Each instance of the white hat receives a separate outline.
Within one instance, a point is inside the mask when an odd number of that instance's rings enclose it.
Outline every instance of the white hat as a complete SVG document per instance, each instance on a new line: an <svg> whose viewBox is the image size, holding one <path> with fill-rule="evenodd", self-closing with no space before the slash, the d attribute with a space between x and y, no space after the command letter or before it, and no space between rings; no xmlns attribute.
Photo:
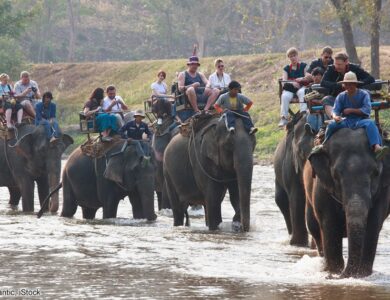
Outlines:
<svg viewBox="0 0 390 300"><path fill-rule="evenodd" d="M136 110L134 114L134 117L139 116L140 116L144 118L145 118L145 114L143 110L139 109L140 110Z"/></svg>
<svg viewBox="0 0 390 300"><path fill-rule="evenodd" d="M341 83L354 83L358 84L363 82L357 80L357 77L355 73L351 71L350 71L346 73L345 72L344 79L345 80L338 82Z"/></svg>

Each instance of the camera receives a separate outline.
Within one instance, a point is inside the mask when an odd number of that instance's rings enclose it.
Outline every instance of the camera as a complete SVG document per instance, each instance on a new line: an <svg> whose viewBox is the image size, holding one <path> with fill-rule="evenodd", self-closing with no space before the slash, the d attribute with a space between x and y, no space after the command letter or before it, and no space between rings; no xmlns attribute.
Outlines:
<svg viewBox="0 0 390 300"><path fill-rule="evenodd" d="M37 88L32 86L31 89L33 93L36 93L37 92Z"/></svg>

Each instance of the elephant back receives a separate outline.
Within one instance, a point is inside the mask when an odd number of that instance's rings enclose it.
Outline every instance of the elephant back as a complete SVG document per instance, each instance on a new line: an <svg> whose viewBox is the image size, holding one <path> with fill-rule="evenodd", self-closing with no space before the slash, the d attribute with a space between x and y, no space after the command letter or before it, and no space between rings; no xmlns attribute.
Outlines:
<svg viewBox="0 0 390 300"><path fill-rule="evenodd" d="M83 154L90 157L95 158L100 158L106 155L106 153L118 145L123 143L124 140L120 138L114 138L109 142L102 142L100 141L100 137L99 137L95 139L89 139L80 146L80 148Z"/></svg>

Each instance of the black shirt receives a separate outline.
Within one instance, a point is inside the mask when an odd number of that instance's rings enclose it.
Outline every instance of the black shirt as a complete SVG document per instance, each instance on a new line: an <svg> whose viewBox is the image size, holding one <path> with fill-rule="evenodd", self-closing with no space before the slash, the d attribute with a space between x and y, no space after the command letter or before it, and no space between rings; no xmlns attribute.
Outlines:
<svg viewBox="0 0 390 300"><path fill-rule="evenodd" d="M330 91L330 95L334 96L336 97L339 93L343 91L342 85L337 82L343 81L344 75L336 71L335 67L334 65L330 65L325 72L321 82L321 86L326 88ZM375 79L369 73L364 70L358 65L350 63L346 67L345 73L351 71L355 73L357 77L358 81L364 82L362 84L358 84L358 87L361 87L371 83L375 82Z"/></svg>
<svg viewBox="0 0 390 300"><path fill-rule="evenodd" d="M313 70L318 67L320 68L325 72L327 68L325 67L321 58L318 59L314 60L313 60L310 65L307 71L308 73L312 73ZM332 58L327 66L332 65L333 65L334 62Z"/></svg>

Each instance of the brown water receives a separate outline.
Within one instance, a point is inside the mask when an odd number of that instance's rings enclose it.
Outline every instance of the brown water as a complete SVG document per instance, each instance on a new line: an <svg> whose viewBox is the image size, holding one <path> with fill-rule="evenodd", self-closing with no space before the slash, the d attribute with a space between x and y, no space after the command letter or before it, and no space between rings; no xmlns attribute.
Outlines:
<svg viewBox="0 0 390 300"><path fill-rule="evenodd" d="M41 298L54 299L85 298L168 299L182 298L189 299L233 299L242 298L267 299L390 299L390 224L386 221L380 237L373 275L363 279L328 280L322 269L323 259L318 257L313 250L289 246L289 239L282 216L274 202L273 171L271 167L256 166L254 170L251 233L234 233L231 229L232 208L228 200L223 205L224 222L219 232L209 233L202 218L192 218L191 228L172 228L173 218L162 214L155 223L131 220L131 207L128 200L122 201L119 208L119 219L112 220L85 222L79 210L74 219L64 219L57 216L45 215L39 220L33 215L11 212L7 206L8 192L5 188L0 188L0 261L1 265L0 280L0 298L7 291L17 291L22 288L39 289ZM97 215L101 219L101 210Z"/></svg>

